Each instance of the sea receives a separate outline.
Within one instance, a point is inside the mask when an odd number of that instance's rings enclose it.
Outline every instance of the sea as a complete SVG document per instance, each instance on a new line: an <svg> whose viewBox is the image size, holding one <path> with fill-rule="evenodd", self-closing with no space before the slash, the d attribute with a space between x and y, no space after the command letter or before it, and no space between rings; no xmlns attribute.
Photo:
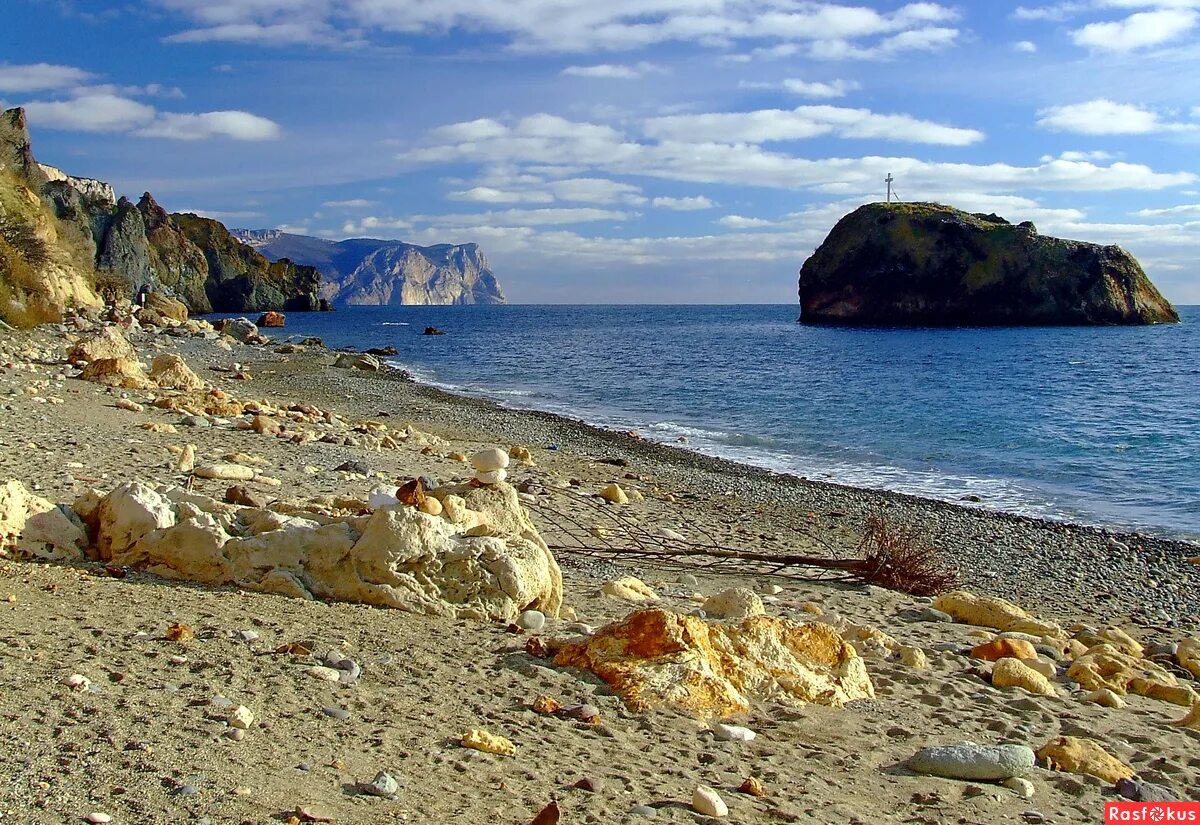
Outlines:
<svg viewBox="0 0 1200 825"><path fill-rule="evenodd" d="M796 305L679 306L507 305L502 306L352 307L329 313L290 313L283 334L292 339L318 335L331 347L395 347L398 354L386 360L432 386L514 407L547 411L704 453L812 479L917 495L1021 514L1200 540L1200 306L1180 307L1182 324L1165 326L910 329L801 326ZM427 325L446 332L440 336L424 336Z"/></svg>

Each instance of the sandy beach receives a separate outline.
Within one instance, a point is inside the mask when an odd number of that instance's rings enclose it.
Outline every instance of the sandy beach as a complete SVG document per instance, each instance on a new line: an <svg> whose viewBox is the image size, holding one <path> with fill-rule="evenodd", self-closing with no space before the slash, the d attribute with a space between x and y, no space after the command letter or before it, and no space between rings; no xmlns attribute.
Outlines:
<svg viewBox="0 0 1200 825"><path fill-rule="evenodd" d="M130 332L141 360L176 352L205 383L239 399L316 406L349 423L337 438L299 442L237 426L242 416L196 416L152 406L161 390L120 390L81 380L64 356L80 329L51 327L0 334L0 481L16 480L50 502L69 504L92 488L104 494L125 481L178 485L220 501L232 483L178 471L178 449L194 444L197 462L231 461L257 470L244 487L257 504L364 498L373 487L423 476L441 485L470 479L471 468L457 458L491 446L528 449L532 463L511 466L508 478L562 570L564 612L536 632L484 622L175 581L94 561L51 563L6 555L0 566L0 812L7 823L69 823L102 812L115 823L407 822L526 825L554 798L564 823L710 822L691 805L698 784L717 789L734 823L1103 822L1103 803L1119 799L1110 780L1038 764L1026 774L1029 787L920 775L905 764L921 748L964 742L1042 746L1062 736L1092 739L1139 778L1178 799L1200 799L1200 729L1177 725L1189 707L1127 691L1118 708L1099 705L1065 671L1110 626L1109 644L1162 664L1185 691L1197 678L1177 659L1179 642L1200 635L1200 550L1192 543L994 513L972 507L808 481L734 464L547 414L511 410L413 383L398 372L334 368L335 353L318 347L279 353L284 334L265 347L202 335ZM841 708L756 701L730 721L758 734L752 741L718 741L708 719L670 707L637 714L596 674L558 666L526 649L530 639L585 636L643 606L600 594L605 583L630 575L656 591L655 607L690 615L711 595L739 586L758 594L768 616L833 625L862 655L875 694ZM1053 695L991 684L992 664L967 654L1001 631L939 617L931 599L815 576L813 571L624 556L604 549L627 543L623 527L759 553L854 557L871 516L922 529L967 591L1006 599L1064 630L1059 646L1033 638ZM308 673L332 651L362 667L354 682L324 682ZM512 740L515 756L495 755L461 747L462 734L479 727ZM598 722L538 712L531 707L540 696L598 708ZM354 421L422 434L387 449L373 449ZM256 721L234 737L225 708L245 705ZM363 789L382 770L396 781L395 793L382 798ZM628 504L606 504L597 494L614 483L631 496ZM748 776L760 780L765 796L738 792ZM168 639L171 625L187 625L192 638ZM87 677L84 689L63 684L72 675ZM276 652L302 640L305 653Z"/></svg>

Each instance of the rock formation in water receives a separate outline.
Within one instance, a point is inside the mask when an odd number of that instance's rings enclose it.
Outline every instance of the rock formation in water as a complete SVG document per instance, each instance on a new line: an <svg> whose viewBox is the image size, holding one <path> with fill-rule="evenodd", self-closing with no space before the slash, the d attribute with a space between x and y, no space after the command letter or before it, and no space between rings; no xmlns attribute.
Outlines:
<svg viewBox="0 0 1200 825"><path fill-rule="evenodd" d="M322 297L338 305L411 305L500 304L506 301L503 291L483 254L475 244L422 247L397 241L354 239L338 242L268 230L234 230L240 239L256 247L269 258L286 258L316 267L323 274Z"/></svg>
<svg viewBox="0 0 1200 825"><path fill-rule="evenodd" d="M26 324L54 318L67 303L95 304L101 296L111 299L129 298L146 286L182 300L192 312L259 312L271 310L315 310L329 307L319 294L320 274L312 267L270 260L236 239L221 223L194 215L168 214L147 192L136 205L125 198L116 199L111 186L98 180L71 176L35 160L23 110L14 108L0 115L0 314Z"/></svg>
<svg viewBox="0 0 1200 825"><path fill-rule="evenodd" d="M801 322L852 325L947 326L966 325L1084 325L1169 323L1179 321L1176 311L1155 288L1132 255L1121 248L1040 236L1031 222L1014 225L995 215L970 214L950 207L928 203L877 203L863 206L841 219L800 271Z"/></svg>

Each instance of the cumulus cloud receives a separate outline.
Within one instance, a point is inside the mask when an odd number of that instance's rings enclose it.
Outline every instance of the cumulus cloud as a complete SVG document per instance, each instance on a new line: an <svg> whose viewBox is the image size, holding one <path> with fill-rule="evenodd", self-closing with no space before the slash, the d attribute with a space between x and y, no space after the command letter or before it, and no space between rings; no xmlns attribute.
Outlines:
<svg viewBox="0 0 1200 825"><path fill-rule="evenodd" d="M447 214L434 216L426 215L414 215L401 218L393 217L367 217L359 221L347 221L342 228L345 235L359 235L386 230L408 229L423 224L432 224L449 229L463 227L526 227L549 226L626 220L634 216L629 212L588 208L545 208L541 209L514 209L490 211L482 213Z"/></svg>
<svg viewBox="0 0 1200 825"><path fill-rule="evenodd" d="M1139 217L1187 216L1191 216L1200 217L1200 204L1184 204L1171 207L1154 209L1147 208L1138 211L1133 214Z"/></svg>
<svg viewBox="0 0 1200 825"><path fill-rule="evenodd" d="M1024 53L1034 53L1038 51L1038 47L1033 41L1024 40L1013 43L1013 50Z"/></svg>
<svg viewBox="0 0 1200 825"><path fill-rule="evenodd" d="M798 140L830 135L846 138L887 140L959 146L969 145L984 139L984 134L976 130L952 127L916 119L906 115L883 115L866 110L826 106L803 106L792 110L766 110L670 116L650 119L645 124L646 134L659 140L709 141L725 143L757 143Z"/></svg>
<svg viewBox="0 0 1200 825"><path fill-rule="evenodd" d="M279 125L268 119L242 111L218 111L198 114L160 113L153 123L138 131L139 136L183 140L201 140L216 137L224 137L241 141L265 141L278 139L282 133Z"/></svg>
<svg viewBox="0 0 1200 825"><path fill-rule="evenodd" d="M1051 130L1091 135L1133 135L1166 132L1190 131L1200 128L1198 124L1165 122L1157 112L1131 104L1118 103L1107 99L1097 99L1081 103L1051 107L1039 111L1038 125Z"/></svg>
<svg viewBox="0 0 1200 825"><path fill-rule="evenodd" d="M1125 52L1159 45L1178 39L1194 28L1200 20L1200 13L1190 8L1163 8L1158 10L1135 13L1120 21L1090 23L1071 33L1072 40L1078 45L1094 49Z"/></svg>
<svg viewBox="0 0 1200 825"><path fill-rule="evenodd" d="M585 66L573 65L561 70L563 75L589 78L633 80L641 78L648 74L663 71L655 64L647 62L640 62L632 65L616 64L601 64Z"/></svg>
<svg viewBox="0 0 1200 825"><path fill-rule="evenodd" d="M785 79L781 85L784 90L803 97L822 99L828 99L844 97L848 92L859 89L860 85L856 82L837 79L828 82L806 81L799 79Z"/></svg>
<svg viewBox="0 0 1200 825"><path fill-rule="evenodd" d="M880 11L859 5L781 0L644 0L638 3L596 3L591 0L510 0L504 3L431 3L424 0L372 0L358 3L341 0L152 0L161 6L186 18L193 26L166 38L171 42L252 42L273 45L349 43L386 35L441 34L458 29L487 32L507 39L510 48L528 51L586 52L640 49L670 42L687 42L718 47L745 41L798 42L806 45L835 44L830 50L851 57L939 47L957 39L958 31L945 25L959 16L952 7L930 2L910 2L893 11Z"/></svg>
<svg viewBox="0 0 1200 825"><path fill-rule="evenodd" d="M79 95L69 100L59 101L30 101L23 105L32 124L40 127L61 130L103 133L112 132L124 132L148 126L154 121L156 114L154 107L121 96L105 93Z"/></svg>
<svg viewBox="0 0 1200 825"><path fill-rule="evenodd" d="M70 66L42 63L21 65L2 63L0 67L0 92L23 93L63 89L83 84L93 77L90 73Z"/></svg>
<svg viewBox="0 0 1200 825"><path fill-rule="evenodd" d="M664 196L652 198L651 204L657 208L679 211L693 211L713 208L716 204L705 196L674 197Z"/></svg>
<svg viewBox="0 0 1200 825"><path fill-rule="evenodd" d="M741 230L748 229L763 228L777 226L776 222L769 220L758 218L747 217L739 215L728 215L719 219L717 223L728 228Z"/></svg>

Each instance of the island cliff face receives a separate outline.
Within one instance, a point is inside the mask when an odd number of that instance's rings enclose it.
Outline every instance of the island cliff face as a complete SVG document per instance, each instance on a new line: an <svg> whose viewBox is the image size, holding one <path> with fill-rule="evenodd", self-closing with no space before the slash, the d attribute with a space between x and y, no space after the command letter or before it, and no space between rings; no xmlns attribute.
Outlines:
<svg viewBox="0 0 1200 825"><path fill-rule="evenodd" d="M915 326L1002 325L1102 325L1170 323L1179 321L1176 311L1155 288L1134 258L1121 248L1040 236L1031 223L1014 225L994 215L971 214L949 207L930 203L874 204L863 206L841 219L801 269L799 285L802 323Z"/></svg>
<svg viewBox="0 0 1200 825"><path fill-rule="evenodd" d="M188 214L169 214L146 192L136 205L123 197L117 200L110 185L91 179L74 177L35 160L23 109L11 109L0 114L0 315L23 325L55 319L68 304L97 305L101 298L129 299L145 285L183 301L191 312L258 312L272 310L304 311L329 308L320 295L320 274L315 268L283 260L271 261L238 240L219 222Z"/></svg>
<svg viewBox="0 0 1200 825"><path fill-rule="evenodd" d="M316 267L324 277L321 296L336 305L434 305L502 304L506 301L502 288L477 244L418 246L397 241L354 239L338 242L269 230L233 230L238 237L272 259L284 257Z"/></svg>

